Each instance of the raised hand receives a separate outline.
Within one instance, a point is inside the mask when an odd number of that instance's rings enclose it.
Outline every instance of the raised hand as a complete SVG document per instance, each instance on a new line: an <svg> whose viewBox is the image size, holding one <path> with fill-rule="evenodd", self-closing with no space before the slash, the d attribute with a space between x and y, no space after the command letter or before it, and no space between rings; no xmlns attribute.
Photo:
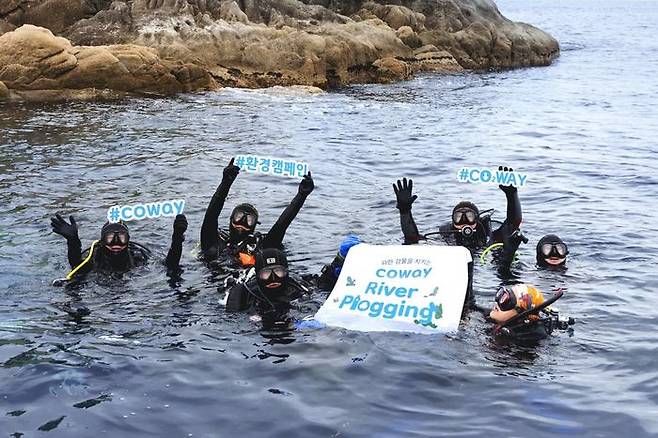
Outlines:
<svg viewBox="0 0 658 438"><path fill-rule="evenodd" d="M410 212L413 202L417 199L417 195L412 195L413 189L413 180L404 178L401 180L397 180L397 184L393 183L393 187L397 200L396 206L400 211L402 213Z"/></svg>
<svg viewBox="0 0 658 438"><path fill-rule="evenodd" d="M173 238L180 240L184 240L184 234L188 227L188 223L185 214L180 214L175 217L173 228Z"/></svg>
<svg viewBox="0 0 658 438"><path fill-rule="evenodd" d="M58 213L51 220L52 231L62 236L68 240L74 240L79 239L77 225L75 221L73 216L69 216L70 224L65 221Z"/></svg>
<svg viewBox="0 0 658 438"><path fill-rule="evenodd" d="M310 170L304 177L300 183L298 189L298 193L301 194L308 196L314 189L314 183Z"/></svg>
<svg viewBox="0 0 658 438"><path fill-rule="evenodd" d="M505 194L511 194L517 192L517 187L511 185L507 185L507 186L501 184L499 187ZM507 172L513 172L513 168L503 167L505 166L499 166L498 170L500 171Z"/></svg>
<svg viewBox="0 0 658 438"><path fill-rule="evenodd" d="M239 173L240 169L238 166L234 165L235 158L231 158L230 162L228 164L223 171L223 180L230 184L232 184L237 177Z"/></svg>

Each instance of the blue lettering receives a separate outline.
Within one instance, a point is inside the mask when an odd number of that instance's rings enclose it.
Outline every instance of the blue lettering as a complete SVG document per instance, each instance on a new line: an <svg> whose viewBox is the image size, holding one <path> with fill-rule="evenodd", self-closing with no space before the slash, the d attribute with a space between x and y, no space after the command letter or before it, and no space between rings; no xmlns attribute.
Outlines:
<svg viewBox="0 0 658 438"><path fill-rule="evenodd" d="M412 271L410 270L399 271L399 277L402 278L409 278L410 276Z"/></svg>
<svg viewBox="0 0 658 438"><path fill-rule="evenodd" d="M179 200L181 201L173 201L174 206L176 210L176 214L182 214L183 210L184 210L185 202L184 200Z"/></svg>
<svg viewBox="0 0 658 438"><path fill-rule="evenodd" d="M403 315L404 307L406 303L406 301L404 300L402 300L399 307L398 316L402 317L401 316Z"/></svg>
<svg viewBox="0 0 658 438"><path fill-rule="evenodd" d="M354 300L354 296L350 295L345 295L339 306L339 308L341 308L345 305L349 304Z"/></svg>
<svg viewBox="0 0 658 438"><path fill-rule="evenodd" d="M508 178L506 177L508 176L507 172L502 171L498 171L497 170L495 179L498 184L506 184Z"/></svg>
<svg viewBox="0 0 658 438"><path fill-rule="evenodd" d="M357 307L359 303L360 299L360 295L357 295L354 299L351 306L350 307L351 310L356 310Z"/></svg>
<svg viewBox="0 0 658 438"><path fill-rule="evenodd" d="M376 271L376 276L383 278L384 276L383 272L380 276L380 271L385 272L385 269L381 268Z"/></svg>
<svg viewBox="0 0 658 438"><path fill-rule="evenodd" d="M381 311L383 307L383 303L381 302L374 302L370 307L369 317L378 317L381 313Z"/></svg>
<svg viewBox="0 0 658 438"><path fill-rule="evenodd" d="M370 282L367 287L364 293L366 294L369 293L376 294L376 292L377 282Z"/></svg>
<svg viewBox="0 0 658 438"><path fill-rule="evenodd" d="M390 319L394 318L397 312L397 304L393 303L389 303L384 306L384 313L383 318Z"/></svg>
<svg viewBox="0 0 658 438"><path fill-rule="evenodd" d="M509 185L517 186L516 185L516 179L515 174L511 173L509 177Z"/></svg>
<svg viewBox="0 0 658 438"><path fill-rule="evenodd" d="M380 287L380 292L383 287L384 293L387 297L388 296L392 295L394 292L396 288L395 286L390 286L390 287L385 284L382 284L382 288L381 289Z"/></svg>
<svg viewBox="0 0 658 438"><path fill-rule="evenodd" d="M162 214L166 216L169 215L173 215L174 209L171 203L169 202L165 202L162 206Z"/></svg>
<svg viewBox="0 0 658 438"><path fill-rule="evenodd" d="M159 216L160 212L160 204L158 203L152 203L150 204L146 204L147 211L149 217L155 217Z"/></svg>
<svg viewBox="0 0 658 438"><path fill-rule="evenodd" d="M126 206L121 209L121 215L124 220L128 221L132 219L132 207L128 206ZM127 212L130 211L130 214Z"/></svg>
<svg viewBox="0 0 658 438"><path fill-rule="evenodd" d="M144 206L140 204L136 206L135 206L133 210L133 212L135 219L143 219L146 215L146 210Z"/></svg>
<svg viewBox="0 0 658 438"><path fill-rule="evenodd" d="M470 171L469 176L470 180L473 182L477 182L479 178L479 170L475 169L474 169ZM474 177L474 172L477 176Z"/></svg>
<svg viewBox="0 0 658 438"><path fill-rule="evenodd" d="M411 312L413 311L413 317L411 318L416 318L418 314L418 307L414 306L407 306L407 308L405 310L405 317L409 317Z"/></svg>

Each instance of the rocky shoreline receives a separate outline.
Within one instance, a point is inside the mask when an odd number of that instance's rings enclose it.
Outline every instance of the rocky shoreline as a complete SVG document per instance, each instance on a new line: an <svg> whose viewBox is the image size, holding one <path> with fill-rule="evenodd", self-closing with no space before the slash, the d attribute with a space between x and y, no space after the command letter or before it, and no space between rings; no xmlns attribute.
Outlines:
<svg viewBox="0 0 658 438"><path fill-rule="evenodd" d="M501 15L493 0L424 0L380 2L351 0L120 0L0 0L0 99L42 101L77 99L115 98L129 94L164 95L201 90L215 90L225 86L252 88L299 85L328 89L355 83L383 83L407 79L421 71L444 72L549 65L559 54L559 44L550 35L530 25L512 22Z"/></svg>

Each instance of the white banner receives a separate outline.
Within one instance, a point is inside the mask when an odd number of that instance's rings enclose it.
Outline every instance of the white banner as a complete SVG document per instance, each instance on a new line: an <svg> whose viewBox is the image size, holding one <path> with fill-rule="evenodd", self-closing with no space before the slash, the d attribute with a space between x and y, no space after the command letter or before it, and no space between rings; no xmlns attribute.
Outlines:
<svg viewBox="0 0 658 438"><path fill-rule="evenodd" d="M422 333L443 333L457 330L460 320L468 282L468 263L472 260L470 252L465 247L420 245L382 246L359 244L350 249L334 289L324 304L316 314L315 319L327 325L362 331L400 331Z"/></svg>

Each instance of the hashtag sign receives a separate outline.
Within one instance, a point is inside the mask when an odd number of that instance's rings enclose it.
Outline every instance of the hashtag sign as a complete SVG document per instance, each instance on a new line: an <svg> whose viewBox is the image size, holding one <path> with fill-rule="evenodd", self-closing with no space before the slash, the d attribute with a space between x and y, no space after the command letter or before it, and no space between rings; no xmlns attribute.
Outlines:
<svg viewBox="0 0 658 438"><path fill-rule="evenodd" d="M108 220L113 223L118 222L120 214L119 207L115 206L115 207L110 208L108 212Z"/></svg>

